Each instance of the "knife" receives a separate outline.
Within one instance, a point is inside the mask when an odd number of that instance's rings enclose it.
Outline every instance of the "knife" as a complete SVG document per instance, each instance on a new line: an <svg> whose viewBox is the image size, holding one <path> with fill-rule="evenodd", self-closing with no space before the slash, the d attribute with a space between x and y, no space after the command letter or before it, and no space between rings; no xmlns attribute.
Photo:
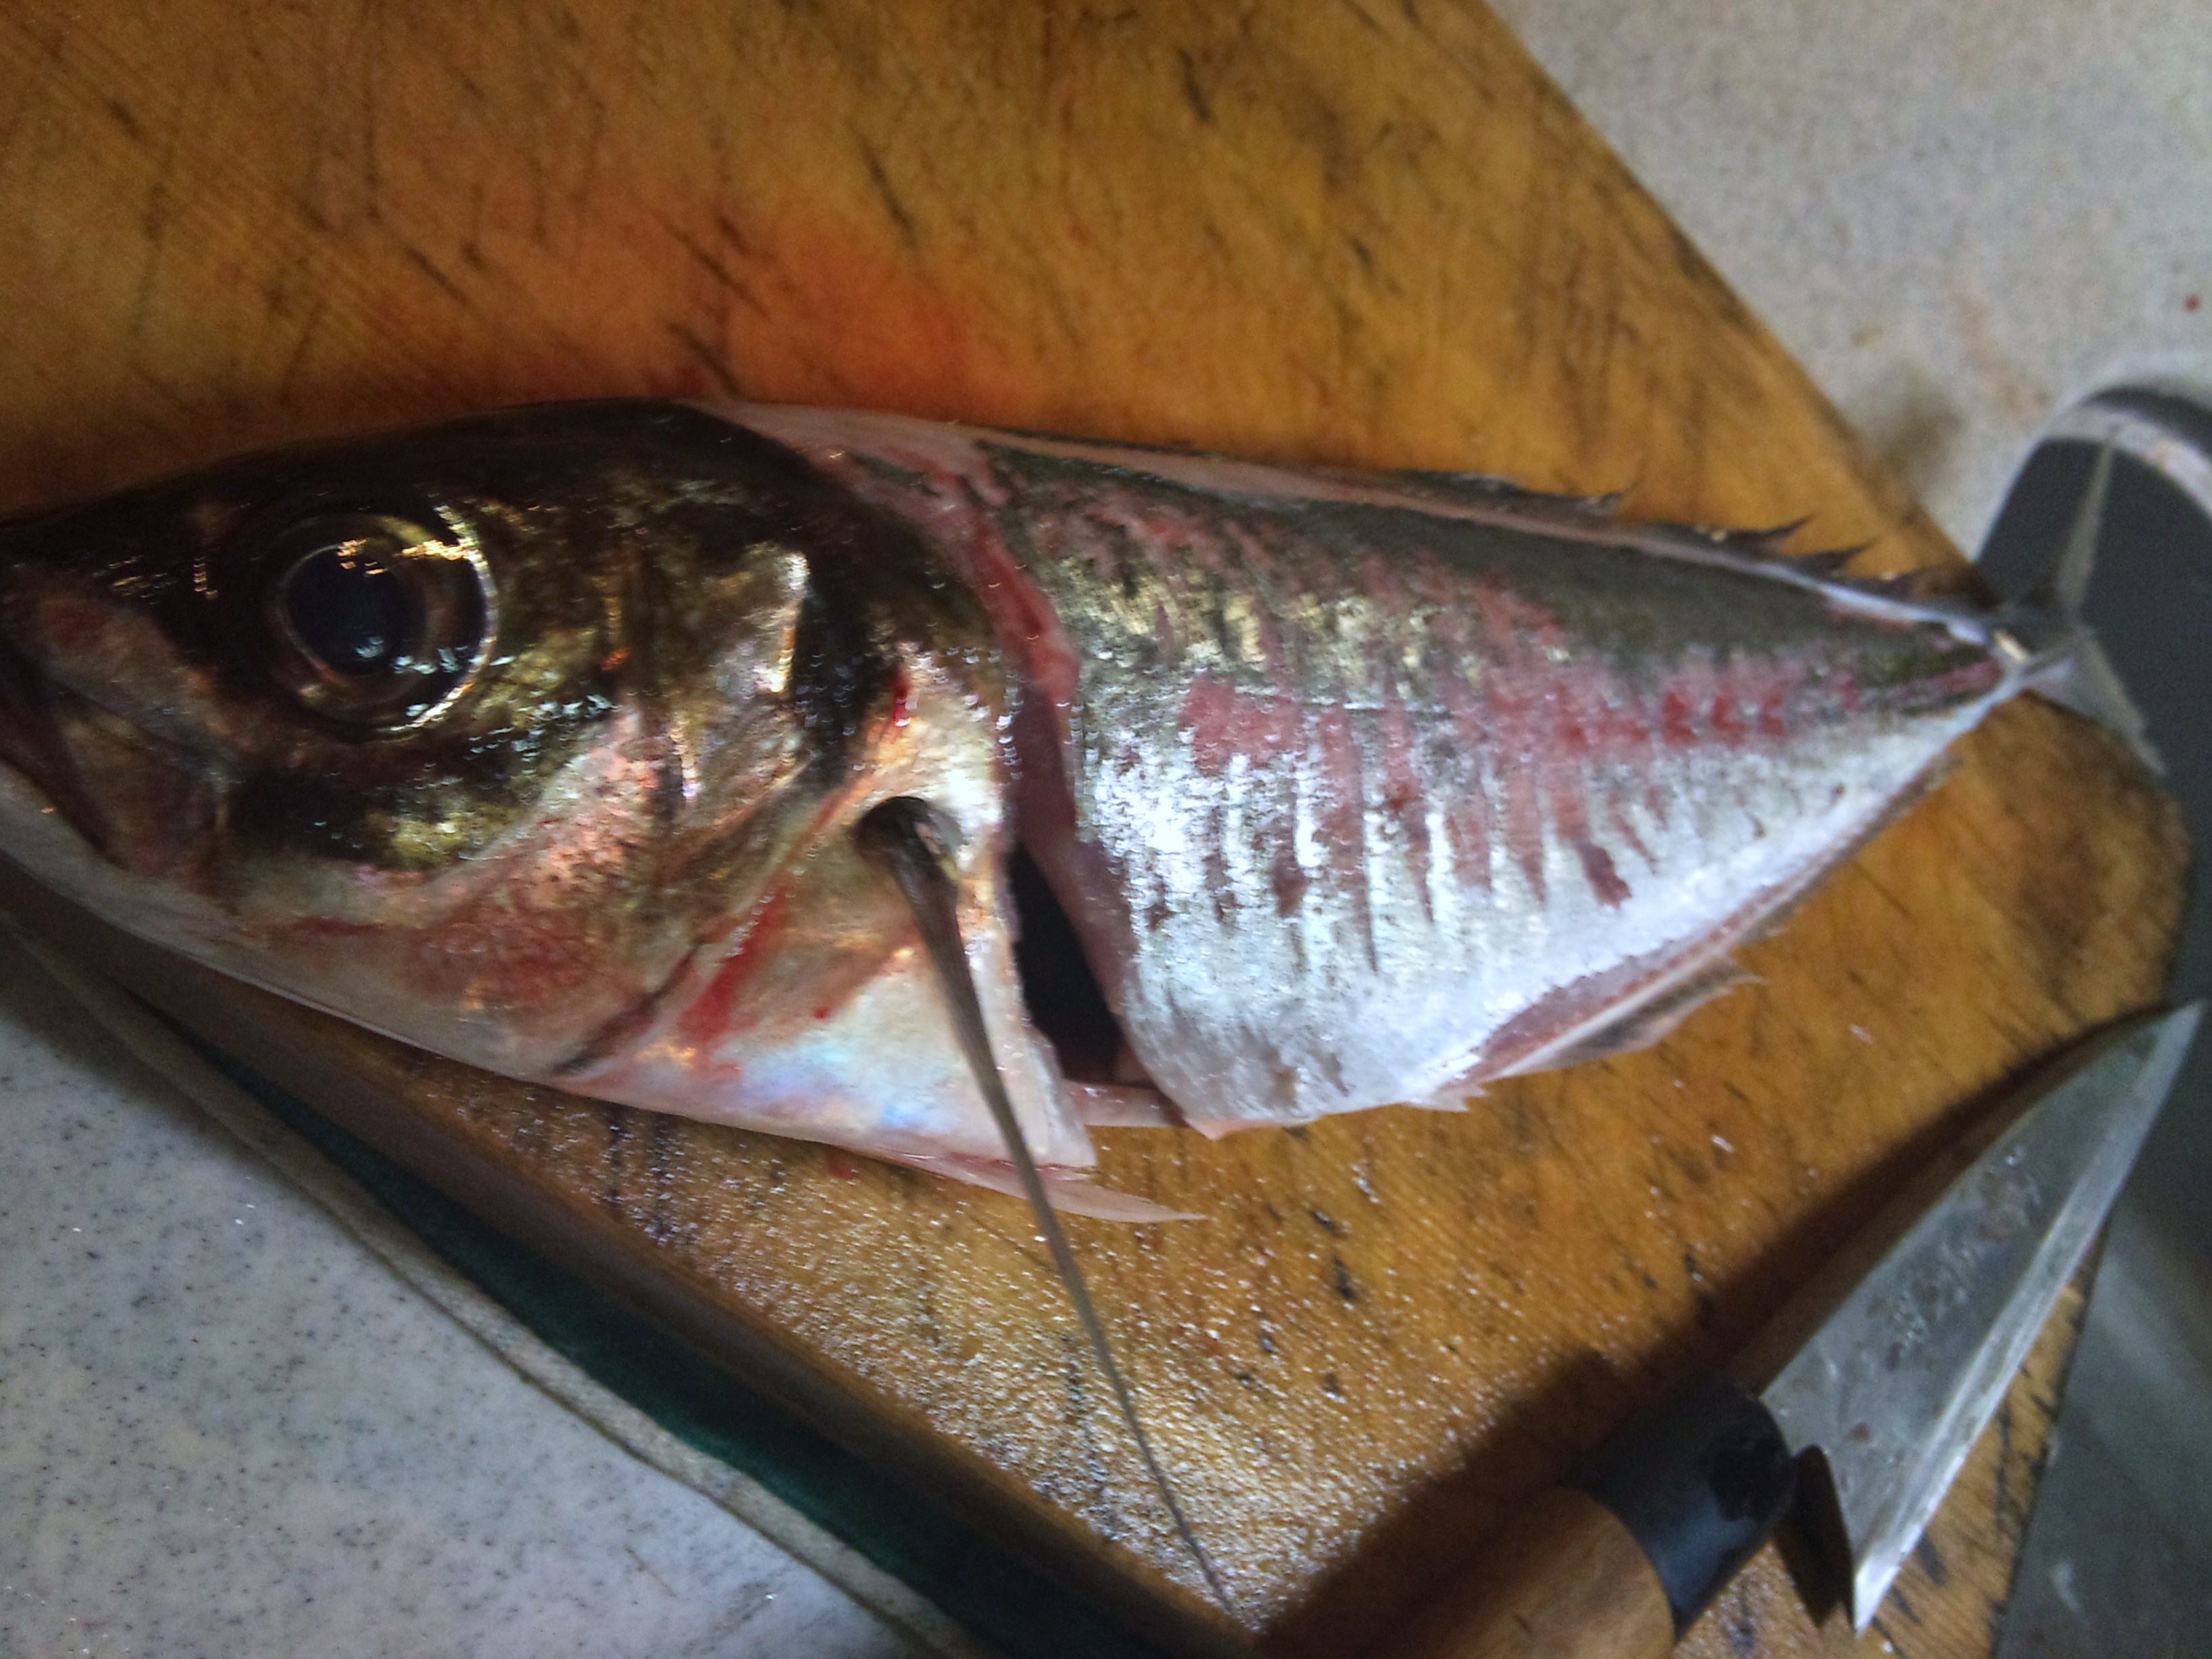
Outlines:
<svg viewBox="0 0 2212 1659"><path fill-rule="evenodd" d="M1736 1359L1613 1436L1571 1483L1540 1494L1473 1571L1438 1590L1370 1659L1536 1659L1537 1655L1628 1659L1664 1655L1784 1520L1791 1517L1813 1559L1831 1571L1857 1630L1867 1626L2100 1226L2185 1057L2204 1005L2126 1022L2092 1040L2008 1097L1959 1145L1917 1177L1792 1299Z"/></svg>

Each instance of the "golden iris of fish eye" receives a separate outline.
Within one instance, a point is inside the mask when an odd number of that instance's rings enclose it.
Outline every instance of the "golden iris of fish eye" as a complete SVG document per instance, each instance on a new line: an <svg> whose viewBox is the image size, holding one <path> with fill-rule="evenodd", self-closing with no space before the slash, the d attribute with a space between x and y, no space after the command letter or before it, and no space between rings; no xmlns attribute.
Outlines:
<svg viewBox="0 0 2212 1659"><path fill-rule="evenodd" d="M449 709L473 685L491 654L497 626L496 591L481 544L465 524L446 517L438 532L393 514L347 514L307 520L289 528L275 543L262 610L268 641L266 667L279 684L313 713L380 734L418 730ZM414 626L386 672L373 676L346 673L326 661L302 635L286 602L291 582L310 562L334 553L347 569L377 568L403 586ZM478 623L463 648L448 642L473 599ZM433 680L441 683L434 696L421 695Z"/></svg>

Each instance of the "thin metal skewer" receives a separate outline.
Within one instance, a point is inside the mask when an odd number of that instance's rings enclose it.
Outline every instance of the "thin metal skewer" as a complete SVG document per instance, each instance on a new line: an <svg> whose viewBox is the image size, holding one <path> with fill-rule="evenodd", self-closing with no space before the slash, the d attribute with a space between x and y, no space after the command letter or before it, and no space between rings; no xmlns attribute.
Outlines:
<svg viewBox="0 0 2212 1659"><path fill-rule="evenodd" d="M1116 1362L1074 1255L1054 1212L992 1053L978 998L957 925L957 885L951 872L948 837L934 809L915 797L901 797L878 804L854 830L860 849L894 877L914 913L919 930L943 987L966 1059L1003 1138L1048 1249L1148 1474L1171 1517L1176 1533L1221 1606L1233 1614L1237 1606L1189 1522L1142 1426L1131 1392Z"/></svg>

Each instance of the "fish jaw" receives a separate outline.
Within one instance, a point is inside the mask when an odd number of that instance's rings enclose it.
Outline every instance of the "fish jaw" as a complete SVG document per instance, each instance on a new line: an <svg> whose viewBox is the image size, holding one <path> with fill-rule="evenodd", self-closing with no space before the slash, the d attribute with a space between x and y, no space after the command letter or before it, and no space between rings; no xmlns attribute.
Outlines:
<svg viewBox="0 0 2212 1659"><path fill-rule="evenodd" d="M836 1146L888 1159L1006 1165L1006 1150L956 1044L942 991L918 942L909 939L878 953L863 977L834 1002L799 1008L753 1007L740 1019L720 1018L731 984L751 978L744 942L724 957L696 963L696 988L672 1000L668 1017L633 1048L548 1079L561 1087L601 1099ZM1096 1155L1023 1016L1002 931L969 928L969 957L980 989L988 1032L1018 1119L1040 1164L1067 1171L1090 1167ZM772 911L756 924L755 933L773 935L779 927Z"/></svg>
<svg viewBox="0 0 2212 1659"><path fill-rule="evenodd" d="M580 760L563 781L562 795L594 800L589 815L548 814L443 878L415 882L364 869L334 887L343 903L314 902L333 888L318 873L272 869L247 882L190 856L181 823L167 866L156 844L133 859L117 856L121 837L94 848L21 772L0 768L0 845L40 882L119 927L243 981L403 1041L504 1075L529 1078L574 1050L575 1030L601 1024L643 995L681 958L684 932L564 899L575 885L617 874L595 856L635 836L640 815L623 786L627 765L617 744ZM136 790L102 789L110 824L151 819L149 806L184 787L161 784L165 759L157 752L143 755Z"/></svg>

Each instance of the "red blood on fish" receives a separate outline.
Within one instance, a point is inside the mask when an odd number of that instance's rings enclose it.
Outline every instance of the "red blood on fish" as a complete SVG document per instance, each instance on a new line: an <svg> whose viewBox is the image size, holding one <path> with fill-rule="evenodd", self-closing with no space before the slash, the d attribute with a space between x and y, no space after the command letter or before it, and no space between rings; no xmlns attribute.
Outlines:
<svg viewBox="0 0 2212 1659"><path fill-rule="evenodd" d="M684 1005L678 1026L684 1041L704 1048L727 1036L737 1024L740 999L749 980L772 963L774 949L785 922L784 904L780 896L765 903L734 948L720 962L703 987Z"/></svg>

